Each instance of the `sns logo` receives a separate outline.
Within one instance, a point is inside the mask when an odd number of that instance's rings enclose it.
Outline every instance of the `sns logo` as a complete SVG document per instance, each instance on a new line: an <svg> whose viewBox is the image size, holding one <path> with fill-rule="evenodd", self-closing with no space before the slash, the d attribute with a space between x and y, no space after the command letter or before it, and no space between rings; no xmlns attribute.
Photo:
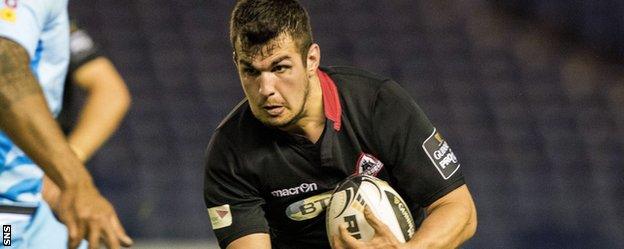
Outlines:
<svg viewBox="0 0 624 249"><path fill-rule="evenodd" d="M11 246L11 225L3 225L3 246Z"/></svg>

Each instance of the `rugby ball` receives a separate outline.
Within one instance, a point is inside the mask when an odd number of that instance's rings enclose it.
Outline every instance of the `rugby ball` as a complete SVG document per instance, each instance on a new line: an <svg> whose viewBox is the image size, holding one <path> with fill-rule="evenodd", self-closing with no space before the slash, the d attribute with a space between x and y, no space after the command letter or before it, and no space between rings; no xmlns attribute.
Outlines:
<svg viewBox="0 0 624 249"><path fill-rule="evenodd" d="M408 241L413 235L415 231L415 225L411 214L407 205L397 192L384 181L372 176L366 175L355 175L349 177L337 186L332 195L326 214L326 228L328 237L331 242L333 235L339 235L339 226L344 225L349 233L356 239L364 241L369 241L374 237L375 231L365 218L364 213L364 209L367 205L376 217L388 226L397 239L402 242Z"/></svg>

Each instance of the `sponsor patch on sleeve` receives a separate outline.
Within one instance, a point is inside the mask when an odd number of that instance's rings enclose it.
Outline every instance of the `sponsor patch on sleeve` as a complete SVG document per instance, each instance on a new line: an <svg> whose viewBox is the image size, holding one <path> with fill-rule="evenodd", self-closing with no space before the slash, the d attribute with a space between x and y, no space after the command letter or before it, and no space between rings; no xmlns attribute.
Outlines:
<svg viewBox="0 0 624 249"><path fill-rule="evenodd" d="M213 229L218 229L230 226L232 223L232 216L229 204L225 204L225 205L213 207L208 209L207 208L211 223Z"/></svg>
<svg viewBox="0 0 624 249"><path fill-rule="evenodd" d="M450 178L460 167L460 163L448 144L437 130L434 127L433 133L424 141L422 145L423 149L435 167L445 180Z"/></svg>

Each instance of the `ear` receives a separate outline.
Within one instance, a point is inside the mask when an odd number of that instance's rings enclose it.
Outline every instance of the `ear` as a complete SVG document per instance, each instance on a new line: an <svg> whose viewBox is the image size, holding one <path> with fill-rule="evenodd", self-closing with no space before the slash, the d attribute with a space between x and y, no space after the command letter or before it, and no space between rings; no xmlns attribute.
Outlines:
<svg viewBox="0 0 624 249"><path fill-rule="evenodd" d="M232 54L232 58L235 65L238 66L237 56L236 51L233 51Z"/></svg>
<svg viewBox="0 0 624 249"><path fill-rule="evenodd" d="M321 55L320 50L320 48L318 44L314 43L310 47L308 51L307 58L307 69L308 75L315 75L318 68L320 64Z"/></svg>

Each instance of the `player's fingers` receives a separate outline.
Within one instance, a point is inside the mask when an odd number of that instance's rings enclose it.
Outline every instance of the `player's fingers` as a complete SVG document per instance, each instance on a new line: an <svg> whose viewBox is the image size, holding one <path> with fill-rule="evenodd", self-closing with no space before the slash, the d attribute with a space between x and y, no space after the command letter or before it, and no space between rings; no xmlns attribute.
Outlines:
<svg viewBox="0 0 624 249"><path fill-rule="evenodd" d="M340 231L340 238L341 242L345 245L346 248L356 248L361 242L356 239L352 236L351 236L343 225L341 225L339 229Z"/></svg>
<svg viewBox="0 0 624 249"><path fill-rule="evenodd" d="M100 237L101 233L100 232L100 228L98 224L94 222L91 222L88 226L88 239L89 249L99 249L100 241Z"/></svg>
<svg viewBox="0 0 624 249"><path fill-rule="evenodd" d="M111 223L114 231L122 246L127 247L128 247L132 246L133 242L133 240L127 235L123 226L119 220L116 214L115 214L109 219L111 219Z"/></svg>
<svg viewBox="0 0 624 249"><path fill-rule="evenodd" d="M104 242L109 249L119 249L120 247L120 242L115 232L110 224L106 224L108 225L103 226L103 230L104 236L103 235Z"/></svg>
<svg viewBox="0 0 624 249"><path fill-rule="evenodd" d="M383 236L391 235L393 238L394 236L391 232L386 224L385 224L374 215L369 206L365 207L364 214L366 219L370 225L374 228L376 233L378 233Z"/></svg>
<svg viewBox="0 0 624 249"><path fill-rule="evenodd" d="M71 215L67 215L69 216L62 219L67 228L68 232L68 248L72 249L76 247L75 244L75 240L79 239L78 238L78 231L77 225L75 221Z"/></svg>
<svg viewBox="0 0 624 249"><path fill-rule="evenodd" d="M64 221L67 227L69 236L68 245L69 249L73 249L78 247L81 241L84 236L84 228L83 223L78 220L74 215L75 214L67 214L64 219Z"/></svg>
<svg viewBox="0 0 624 249"><path fill-rule="evenodd" d="M71 204L73 202L71 201L73 197L69 194L63 194L60 198L58 213L57 214L60 221L66 226L68 235L66 236L68 237L67 246L71 249L76 247L76 241L79 241L80 237L80 230L79 232L80 226L77 218L75 215L74 209Z"/></svg>
<svg viewBox="0 0 624 249"><path fill-rule="evenodd" d="M332 238L332 243L331 247L334 249L344 249L344 247L338 235L333 235Z"/></svg>

